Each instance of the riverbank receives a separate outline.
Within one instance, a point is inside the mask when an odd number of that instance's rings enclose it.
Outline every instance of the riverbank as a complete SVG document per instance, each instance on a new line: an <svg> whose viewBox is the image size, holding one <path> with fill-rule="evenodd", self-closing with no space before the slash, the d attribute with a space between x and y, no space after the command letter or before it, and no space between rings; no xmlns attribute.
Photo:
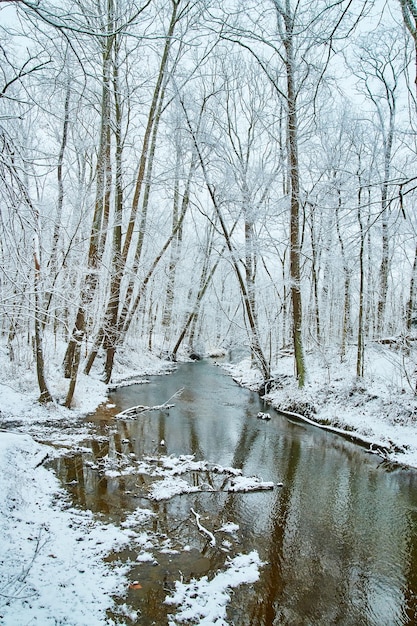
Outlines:
<svg viewBox="0 0 417 626"><path fill-rule="evenodd" d="M355 355L354 350L341 362L337 354L329 352L318 355L306 354L308 377L304 389L299 389L293 373L293 359L291 355L283 355L273 372L271 389L263 396L266 402L275 409L298 419L304 419L322 428L341 434L368 446L388 462L417 468L417 398L406 370L402 355L385 346L376 344L367 349L366 375L360 380L355 376ZM224 368L240 386L263 393L261 373L252 367L249 359L236 364L224 364Z"/></svg>

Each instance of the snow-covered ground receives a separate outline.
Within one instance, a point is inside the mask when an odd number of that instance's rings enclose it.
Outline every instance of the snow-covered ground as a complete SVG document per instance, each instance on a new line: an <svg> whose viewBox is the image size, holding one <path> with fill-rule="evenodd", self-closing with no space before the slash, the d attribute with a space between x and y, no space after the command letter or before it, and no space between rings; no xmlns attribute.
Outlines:
<svg viewBox="0 0 417 626"><path fill-rule="evenodd" d="M121 546L129 540L128 531L107 524L103 524L91 514L70 507L53 474L42 466L42 460L48 453L48 447L37 443L29 435L0 432L0 622L5 625L16 626L27 624L80 624L98 625L106 623L105 612L110 603L111 595L123 593L123 570L117 566L111 567L102 560L110 551Z"/></svg>
<svg viewBox="0 0 417 626"><path fill-rule="evenodd" d="M154 514L149 510L137 510L118 525L108 523L99 516L71 506L56 477L44 464L46 457L61 454L62 446L76 446L87 434L83 427L71 428L80 416L93 410L106 399L106 386L97 379L80 376L75 399L75 406L70 412L58 404L39 406L33 370L8 364L5 353L0 352L0 622L6 626L68 624L72 626L135 623L137 617L122 599L136 582L129 579L129 569L117 561L105 559L106 555L127 546L136 548L139 563L152 559L154 550L170 549L169 542L158 546L158 539L140 528ZM327 427L347 430L384 449L384 453L389 460L417 467L417 400L402 367L402 357L389 348L376 346L372 353L368 351L367 375L359 384L354 375L354 355L342 363L328 355L319 359L306 355L309 374L306 389L299 390L294 380L292 358L284 356L274 374L275 385L266 398L274 407L302 415ZM178 579L172 594L166 597L171 624L226 624L226 610L231 588L257 580L262 564L256 551L231 558L210 580L205 576L185 583ZM155 459L144 459L158 478L151 492L156 500L187 490L187 483L180 478L187 467L195 468L193 458L173 459L160 457L155 471ZM135 360L127 359L115 372L119 380L167 372L170 365L148 355L136 353ZM256 389L260 381L259 375L247 360L225 368L240 384ZM249 477L239 477L233 468L222 468L231 475L229 489L269 488L273 485L257 485ZM65 392L58 365L51 362L47 375L54 397L62 398ZM202 523L198 512L193 511L198 531L210 534ZM126 471L122 466L107 471ZM238 528L224 529L236 534Z"/></svg>

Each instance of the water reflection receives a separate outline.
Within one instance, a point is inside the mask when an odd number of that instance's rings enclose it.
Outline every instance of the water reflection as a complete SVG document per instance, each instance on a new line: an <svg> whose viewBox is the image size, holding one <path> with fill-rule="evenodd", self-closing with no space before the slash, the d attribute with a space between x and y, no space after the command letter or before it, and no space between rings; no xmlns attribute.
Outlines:
<svg viewBox="0 0 417 626"><path fill-rule="evenodd" d="M179 551L158 554L157 564L140 563L134 566L132 576L146 581L140 593L129 593L128 601L141 611L140 624L167 624L167 608L163 602L170 584L179 579L213 573L224 564L226 557L256 549L265 563L259 583L234 591L228 614L229 622L241 625L404 625L417 623L417 473L406 470L386 471L375 457L347 441L306 425L293 423L267 408L257 395L239 388L217 368L203 362L182 366L173 375L153 378L149 384L122 389L110 399L116 404L115 413L134 405L160 405L182 387L183 393L170 411L150 411L128 421L105 419L99 413L92 418L100 438L86 442L91 452L82 451L59 461L59 473L78 503L121 522L139 506L152 509L152 529ZM261 476L264 481L283 482L283 488L268 492L237 494L218 491L178 496L162 503L146 500L147 476L141 475L108 476L100 470L103 460L137 460L148 454L194 454L196 458L242 469L244 474ZM214 530L231 521L239 525L239 535L214 548L197 532L190 511L191 507L204 513L207 525ZM257 412L269 410L273 419L267 422L256 419ZM118 556L130 561L132 556L127 552Z"/></svg>

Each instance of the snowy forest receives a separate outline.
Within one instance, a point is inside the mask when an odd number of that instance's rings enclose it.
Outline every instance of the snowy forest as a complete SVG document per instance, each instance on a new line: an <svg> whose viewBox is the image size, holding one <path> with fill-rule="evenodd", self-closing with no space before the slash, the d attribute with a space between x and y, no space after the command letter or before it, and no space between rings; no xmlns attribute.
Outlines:
<svg viewBox="0 0 417 626"><path fill-rule="evenodd" d="M299 388L304 386L309 374L305 354L338 354L328 376L334 376L348 349L354 350L351 375L363 378L369 344L394 345L403 354L404 376L415 390L415 363L409 358L417 316L416 100L417 7L414 1L290 0L16 0L0 4L0 204L0 298L2 349L10 363L26 367L37 381L41 403L57 400L49 385L51 355L59 354L67 386L59 401L71 408L78 377L96 371L108 384L116 362L127 348L169 358L244 347L266 382L281 356L290 354Z"/></svg>

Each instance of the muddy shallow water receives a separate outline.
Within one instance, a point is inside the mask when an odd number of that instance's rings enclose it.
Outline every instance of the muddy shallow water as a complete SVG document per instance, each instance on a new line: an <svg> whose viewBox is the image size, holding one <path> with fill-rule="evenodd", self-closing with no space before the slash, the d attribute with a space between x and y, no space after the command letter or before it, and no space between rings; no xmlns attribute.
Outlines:
<svg viewBox="0 0 417 626"><path fill-rule="evenodd" d="M176 610L163 602L177 580L216 574L237 554L257 550L263 562L259 582L233 590L226 621L237 626L278 625L401 625L417 623L417 471L387 468L380 459L354 444L308 425L293 422L265 406L257 395L239 387L219 369L206 361L181 365L172 375L150 377L150 382L123 388L111 395L109 402L115 406L104 407L88 418L94 435L85 442L83 449L55 460L57 472L77 505L85 507L120 525L130 518L130 528L144 541L108 558L127 563L131 569L129 578L141 584L120 601L136 609L141 617L125 623L168 625L168 616ZM185 474L189 484L203 490L154 501L149 496L152 480L138 465L147 456L156 464L169 456L194 455L195 461L207 461L207 467ZM274 483L274 489L249 493L233 493L224 489L229 479L214 466L240 469L245 476L255 476ZM115 414L134 405L160 406L181 389L182 394L172 399L173 408L142 412L133 419L114 419ZM192 510L200 515L202 523L217 539L214 547L206 534L199 532ZM256 419L259 411L269 412L271 421ZM141 510L153 513L144 519ZM237 525L227 531L227 522Z"/></svg>

